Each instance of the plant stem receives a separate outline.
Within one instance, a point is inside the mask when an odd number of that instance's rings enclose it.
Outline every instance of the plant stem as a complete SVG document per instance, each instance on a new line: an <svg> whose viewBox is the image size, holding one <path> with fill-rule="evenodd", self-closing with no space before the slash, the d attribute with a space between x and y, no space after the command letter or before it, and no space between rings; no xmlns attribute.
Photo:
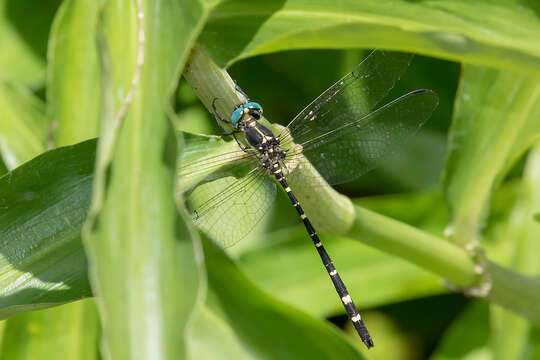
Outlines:
<svg viewBox="0 0 540 360"><path fill-rule="evenodd" d="M212 102L216 99L218 99L215 104L217 109L222 115L226 116L230 114L235 105L240 103L244 100L235 89L235 84L227 72L216 65L208 56L200 45L196 44L193 48L183 73L184 77L188 82L198 97L210 113L213 114Z"/></svg>
<svg viewBox="0 0 540 360"><path fill-rule="evenodd" d="M398 256L432 271L455 284L461 287L474 287L479 277L474 272L474 263L465 251L457 246L440 238L406 224L355 205L356 216L353 226L347 235L362 242L388 253Z"/></svg>

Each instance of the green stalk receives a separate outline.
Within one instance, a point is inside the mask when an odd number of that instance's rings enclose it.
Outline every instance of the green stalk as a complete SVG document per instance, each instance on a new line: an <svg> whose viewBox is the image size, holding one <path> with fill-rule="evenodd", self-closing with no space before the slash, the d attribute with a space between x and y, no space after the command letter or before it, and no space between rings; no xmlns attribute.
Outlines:
<svg viewBox="0 0 540 360"><path fill-rule="evenodd" d="M354 224L347 236L358 240L383 251L405 259L433 272L461 287L473 287L479 278L474 271L474 263L464 250L453 244L428 233L406 224L355 205L356 216Z"/></svg>
<svg viewBox="0 0 540 360"><path fill-rule="evenodd" d="M215 64L200 45L196 44L193 48L184 71L183 75L208 111L213 114L212 103L214 99L218 99L215 104L219 113L226 117L231 113L234 106L244 100L239 93L235 91L235 83L226 71Z"/></svg>

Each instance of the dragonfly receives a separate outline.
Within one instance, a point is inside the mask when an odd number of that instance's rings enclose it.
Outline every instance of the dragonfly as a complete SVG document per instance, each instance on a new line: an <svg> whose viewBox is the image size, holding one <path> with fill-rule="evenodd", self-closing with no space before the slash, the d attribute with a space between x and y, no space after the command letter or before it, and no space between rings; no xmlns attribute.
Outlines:
<svg viewBox="0 0 540 360"><path fill-rule="evenodd" d="M200 229L210 234L225 247L231 246L245 237L270 208L276 193L276 185L279 184L297 212L317 252L354 327L367 348L373 347L374 343L354 302L312 223L290 185L301 177L302 183L314 189L323 184L335 185L353 180L380 165L391 154L396 152L428 120L438 104L438 94L426 89L415 90L383 105L379 105L408 67L412 58L412 54L375 50L350 72L325 91L300 112L287 126L275 131L262 123L263 108L259 103L253 102L237 85L236 89L245 100L236 105L229 118L223 117L216 109L216 98L212 104L215 119L223 137L232 136L235 141L231 150L185 162L180 175L185 178L198 177L197 185L188 197L188 205L193 210L195 222ZM311 172L301 171L303 163L316 170ZM246 221L253 226L243 226Z"/></svg>

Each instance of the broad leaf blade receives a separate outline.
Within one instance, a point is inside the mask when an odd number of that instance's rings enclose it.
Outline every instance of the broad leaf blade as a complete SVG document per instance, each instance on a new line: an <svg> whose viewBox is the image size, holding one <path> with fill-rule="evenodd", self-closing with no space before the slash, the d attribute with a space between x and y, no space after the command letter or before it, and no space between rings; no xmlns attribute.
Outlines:
<svg viewBox="0 0 540 360"><path fill-rule="evenodd" d="M6 321L0 352L0 360L64 359L94 360L99 358L99 342L100 326L97 311L93 300L85 300L64 305L56 308L21 314Z"/></svg>
<svg viewBox="0 0 540 360"><path fill-rule="evenodd" d="M207 305L202 314L197 316L193 332L190 337L191 359L199 359L206 355L208 359L225 358L222 352L243 359L258 359L262 358L281 359L359 359L363 358L355 347L338 333L335 329L274 299L256 287L252 283L219 248L207 240L204 244L209 284L209 293ZM221 326L217 329L211 328L201 323L208 318ZM223 344L220 337L225 335L226 342ZM202 343L198 342L202 336L206 341ZM211 332L214 336L208 335L204 330Z"/></svg>
<svg viewBox="0 0 540 360"><path fill-rule="evenodd" d="M349 0L337 2L319 0L306 2L301 0L285 1L277 0L269 2L236 1L223 3L215 8L201 37L202 43L215 61L222 65L229 65L241 58L267 53L295 49L318 48L379 48L408 51L470 63L481 64L527 72L539 73L540 51L537 35L540 31L537 6L516 1L496 2L483 0L472 2L462 1L413 2L404 0L381 2Z"/></svg>
<svg viewBox="0 0 540 360"><path fill-rule="evenodd" d="M80 238L81 227L87 213L90 202L96 144L95 139L75 145L53 150L39 156L0 178L0 318L5 318L21 312L52 306L91 295L87 277L87 264Z"/></svg>
<svg viewBox="0 0 540 360"><path fill-rule="evenodd" d="M46 53L48 36L52 20L61 0L51 0L32 2L26 1L0 0L0 32L2 39L0 43L0 79L14 83L22 84L36 88L42 85L45 79L46 67Z"/></svg>
<svg viewBox="0 0 540 360"><path fill-rule="evenodd" d="M344 313L343 307L336 294L304 229L299 229L294 232L294 237L287 237L285 232L278 232L268 240L268 243L278 243L278 245L264 247L248 253L242 257L242 264L261 287L281 300L285 301L309 313L319 316L332 316ZM368 308L446 292L437 276L403 260L398 259L350 239L325 237L324 241L333 260L358 308ZM276 259L279 259L279 267L288 268L288 276L275 276L276 268Z"/></svg>
<svg viewBox="0 0 540 360"><path fill-rule="evenodd" d="M452 210L453 218L450 229L455 241L462 245L475 242L486 215L491 194L509 168L540 136L540 80L536 77L474 66L465 66L464 75L457 97L453 124L450 132L449 145L450 152L447 159L444 180L445 191Z"/></svg>
<svg viewBox="0 0 540 360"><path fill-rule="evenodd" d="M489 359L491 355L488 345L489 337L489 310L488 305L482 302L477 301L471 303L455 321L445 334L434 353L430 359L435 360L467 359L478 360Z"/></svg>
<svg viewBox="0 0 540 360"><path fill-rule="evenodd" d="M29 91L19 86L14 86L0 81L0 155L4 163L9 170L15 168L24 162L29 160L36 156L45 150L47 135L47 127L48 123L43 103L32 95Z"/></svg>

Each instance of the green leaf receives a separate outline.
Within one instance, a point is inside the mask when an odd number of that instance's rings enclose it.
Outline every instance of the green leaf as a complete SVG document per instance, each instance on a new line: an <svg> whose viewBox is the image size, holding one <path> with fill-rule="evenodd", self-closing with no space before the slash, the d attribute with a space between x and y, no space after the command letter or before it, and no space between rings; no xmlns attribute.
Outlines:
<svg viewBox="0 0 540 360"><path fill-rule="evenodd" d="M100 106L99 68L96 33L100 2L91 0L68 0L63 2L55 18L49 42L49 68L47 92L49 110L56 125L56 144L61 146L75 143L98 136Z"/></svg>
<svg viewBox="0 0 540 360"><path fill-rule="evenodd" d="M449 140L449 152L444 177L444 185L448 201L451 207L453 219L448 232L459 245L474 244L485 219L491 194L511 166L540 136L540 83L539 78L531 76L473 66L466 66L464 72L464 76L457 97L454 117Z"/></svg>
<svg viewBox="0 0 540 360"><path fill-rule="evenodd" d="M87 278L87 263L80 239L80 233L90 202L93 175L96 140L91 140L76 145L57 149L45 153L17 168L0 179L0 318L5 318L18 313L52 306L92 295Z"/></svg>
<svg viewBox="0 0 540 360"><path fill-rule="evenodd" d="M186 352L183 335L201 286L200 271L201 256L196 235L186 224L181 198L178 211L174 195L177 148L176 138L166 113L182 68L200 28L204 15L198 2L179 2L171 0L119 0L106 3L103 12L103 37L101 41L103 112L100 141L98 148L92 205L84 233L86 249L89 257L91 281L98 302L104 334L103 349L104 357L118 359L183 359Z"/></svg>
<svg viewBox="0 0 540 360"><path fill-rule="evenodd" d="M7 321L3 320L1 321L0 322L0 346L2 345L4 332Z"/></svg>
<svg viewBox="0 0 540 360"><path fill-rule="evenodd" d="M273 233L265 239L265 244L244 253L240 259L242 265L258 285L281 300L293 305L313 315L326 317L344 313L343 306L336 294L328 275L322 266L308 235L303 228L297 228L295 232L287 229ZM350 239L332 237L321 235L322 240L356 304L360 309L373 307L445 292L440 278L406 261L394 257ZM281 269L287 269L287 276L275 276Z"/></svg>
<svg viewBox="0 0 540 360"><path fill-rule="evenodd" d="M8 171L8 170L1 158L0 156L0 176L1 176L7 173Z"/></svg>
<svg viewBox="0 0 540 360"><path fill-rule="evenodd" d="M426 191L409 193L393 194L358 198L354 200L355 203L383 215L390 217L418 228L435 235L442 235L449 218L449 213L441 190L439 188Z"/></svg>
<svg viewBox="0 0 540 360"><path fill-rule="evenodd" d="M531 359L535 359L540 358L540 331L538 327L535 327L531 332L531 337L532 339L530 351L530 357Z"/></svg>
<svg viewBox="0 0 540 360"><path fill-rule="evenodd" d="M62 0L24 1L12 0L0 0L0 34L2 34L2 41L0 41L0 79L8 82L23 84L35 88L42 86L45 79L46 65L46 53L49 30L56 11Z"/></svg>
<svg viewBox="0 0 540 360"><path fill-rule="evenodd" d="M235 332L223 317L221 317L209 308L205 306L199 309L194 315L188 336L189 348L189 359L217 359L221 358L228 359L246 360L254 358L250 351L244 348L238 340Z"/></svg>
<svg viewBox="0 0 540 360"><path fill-rule="evenodd" d="M203 241L208 273L209 291L207 305L196 318L193 332L190 337L190 359L215 359L219 358L252 359L268 358L275 359L363 359L358 350L332 327L272 298L255 286L217 246L208 241Z"/></svg>
<svg viewBox="0 0 540 360"><path fill-rule="evenodd" d="M214 9L200 40L213 59L223 67L245 57L286 50L313 48L378 48L403 50L470 63L481 64L527 72L540 73L540 49L537 39L540 28L537 5L515 1L439 1L435 2L398 0L390 3L365 0L350 0L335 2L320 0L306 2L299 0L285 1L278 0L269 2L236 1L222 3Z"/></svg>
<svg viewBox="0 0 540 360"><path fill-rule="evenodd" d="M468 306L447 331L435 352L430 359L435 360L446 360L461 359L480 360L491 359L491 353L488 346L489 336L489 309L486 303L475 301Z"/></svg>
<svg viewBox="0 0 540 360"><path fill-rule="evenodd" d="M94 360L99 358L99 349L98 344L100 329L98 314L93 300L84 300L45 310L21 314L6 321L0 353L1 360L64 359Z"/></svg>
<svg viewBox="0 0 540 360"><path fill-rule="evenodd" d="M48 122L42 102L34 97L29 91L19 86L13 86L0 81L0 155L4 163L8 169L13 169L44 151L47 137L47 128Z"/></svg>

